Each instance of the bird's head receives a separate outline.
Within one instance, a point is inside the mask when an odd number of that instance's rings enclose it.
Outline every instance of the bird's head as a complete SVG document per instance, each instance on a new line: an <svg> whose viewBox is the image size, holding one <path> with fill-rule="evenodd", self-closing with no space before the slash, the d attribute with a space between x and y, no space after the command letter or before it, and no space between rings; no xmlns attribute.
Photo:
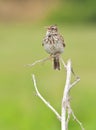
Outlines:
<svg viewBox="0 0 96 130"><path fill-rule="evenodd" d="M48 27L47 28L47 34L56 34L58 30L56 25L52 25Z"/></svg>

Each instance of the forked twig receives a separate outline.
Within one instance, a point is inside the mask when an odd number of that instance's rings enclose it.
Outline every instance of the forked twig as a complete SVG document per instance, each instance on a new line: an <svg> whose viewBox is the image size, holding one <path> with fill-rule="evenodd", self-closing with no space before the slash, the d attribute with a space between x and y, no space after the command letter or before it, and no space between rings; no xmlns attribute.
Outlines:
<svg viewBox="0 0 96 130"><path fill-rule="evenodd" d="M78 76L75 81L72 83L71 84L69 88L70 89L77 84L80 80L80 78Z"/></svg>
<svg viewBox="0 0 96 130"><path fill-rule="evenodd" d="M76 117L74 114L72 108L71 110L70 102L69 93L72 87L77 84L80 80L79 76L71 85L71 61L69 60L66 67L67 70L66 81L64 90L62 102L62 106L61 119L62 117L61 126L61 130L68 130L68 123L70 119L71 114L73 117L80 126L82 130L84 130L84 128L82 124ZM65 116L68 115L67 117Z"/></svg>
<svg viewBox="0 0 96 130"><path fill-rule="evenodd" d="M68 60L67 64L64 63L63 59L61 59L62 61L62 63L66 69L67 74L66 75L66 81L63 94L62 102L61 113L61 117L60 114L53 108L54 107L50 105L49 102L48 103L40 93L38 90L36 82L35 76L33 73L32 77L36 93L39 98L45 103L47 107L49 107L61 122L61 130L68 130L68 125L70 118L71 114L73 117L75 121L76 119L76 121L80 126L82 130L84 130L84 128L82 124L76 117L74 114L73 110L71 108L70 104L70 100L69 93L72 87L76 85L80 80L80 79L78 76L72 84L71 81L71 76L72 72L71 67L71 60ZM36 64L36 63L42 62L42 60L40 60L37 62L37 61L30 65L32 66ZM44 62L44 59L43 60Z"/></svg>

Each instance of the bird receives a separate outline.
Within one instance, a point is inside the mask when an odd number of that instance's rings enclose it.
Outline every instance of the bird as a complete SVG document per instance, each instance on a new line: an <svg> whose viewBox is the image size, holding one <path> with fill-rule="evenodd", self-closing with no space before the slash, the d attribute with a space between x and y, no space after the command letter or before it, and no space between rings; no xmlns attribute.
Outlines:
<svg viewBox="0 0 96 130"><path fill-rule="evenodd" d="M53 66L54 70L60 70L60 60L59 62L60 58L60 55L64 52L65 44L63 36L59 33L57 25L53 25L49 26L45 29L47 29L44 39L43 37L42 46L44 46L45 51L50 54L51 57L52 55L53 61Z"/></svg>

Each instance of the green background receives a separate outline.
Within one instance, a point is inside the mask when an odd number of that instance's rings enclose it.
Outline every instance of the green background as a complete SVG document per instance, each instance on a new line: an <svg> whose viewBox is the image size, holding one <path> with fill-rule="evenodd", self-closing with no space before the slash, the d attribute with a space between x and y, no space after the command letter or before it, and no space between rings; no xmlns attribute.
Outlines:
<svg viewBox="0 0 96 130"><path fill-rule="evenodd" d="M45 130L60 130L60 123L53 113L45 105L36 95L33 84L31 74L35 73L38 88L41 93L50 104L60 113L61 111L61 103L66 76L66 71L61 64L62 70L58 71L53 70L51 60L47 61L44 63L40 63L31 68L29 67L25 67L24 65L31 63L39 59L45 58L49 56L44 50L42 46L42 40L45 35L46 31L44 27L52 24L57 24L60 32L63 36L65 40L66 46L65 50L62 56L65 62L69 59L71 59L74 70L76 74L80 76L80 82L71 90L70 97L72 108L74 112L77 117L83 124L86 130L96 130L96 115L95 117L96 105L95 101L96 99L96 59L95 61L96 53L96 19L95 1L91 1L91 2L87 0L83 1L74 0L70 2L70 1L56 1L57 3L55 7L53 3L53 5L48 13L44 14L43 20L41 16L38 20L36 18L34 21L27 19L20 21L16 19L1 20L0 25L0 130ZM69 125L69 130L80 130L79 125L71 118ZM43 9L44 4L41 0L43 6L42 7Z"/></svg>

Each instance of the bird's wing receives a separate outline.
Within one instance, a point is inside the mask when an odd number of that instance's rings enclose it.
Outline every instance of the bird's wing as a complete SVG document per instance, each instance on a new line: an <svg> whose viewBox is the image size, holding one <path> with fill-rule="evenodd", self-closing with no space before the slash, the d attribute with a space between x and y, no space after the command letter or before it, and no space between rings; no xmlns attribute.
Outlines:
<svg viewBox="0 0 96 130"><path fill-rule="evenodd" d="M66 46L64 40L63 36L61 34L60 37L62 41L63 46L65 47Z"/></svg>

